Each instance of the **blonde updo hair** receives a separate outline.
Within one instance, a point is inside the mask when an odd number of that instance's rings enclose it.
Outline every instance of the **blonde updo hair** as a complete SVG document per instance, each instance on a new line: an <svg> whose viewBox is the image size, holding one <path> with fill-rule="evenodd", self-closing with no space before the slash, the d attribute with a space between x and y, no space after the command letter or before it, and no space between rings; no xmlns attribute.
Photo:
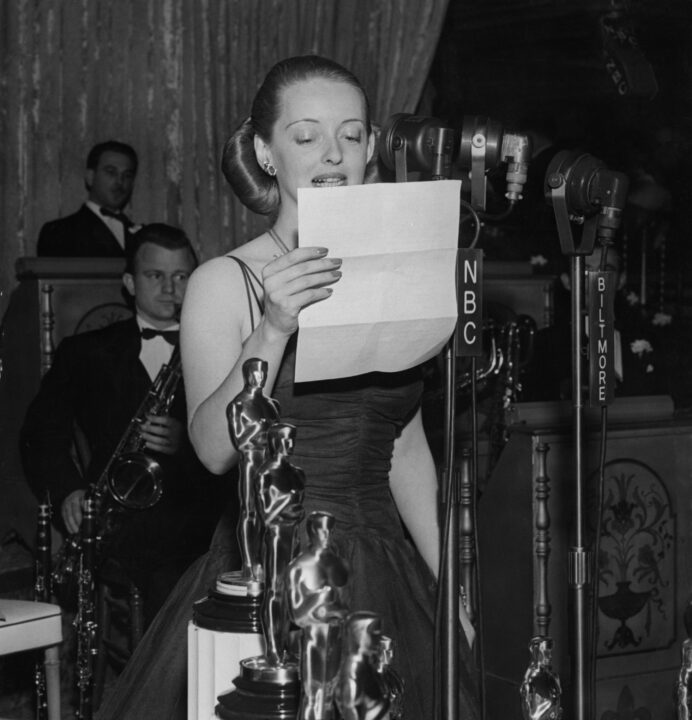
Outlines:
<svg viewBox="0 0 692 720"><path fill-rule="evenodd" d="M372 131L368 98L360 81L348 70L334 61L317 55L307 55L288 58L274 65L267 74L254 99L250 117L244 120L224 145L221 166L224 175L241 202L252 211L264 215L272 215L277 211L280 203L280 195L276 178L268 175L259 165L254 151L254 136L258 136L268 144L271 140L273 130L281 110L280 102L282 91L296 83L317 78L323 78L347 83L359 91L364 99L366 130L368 134Z"/></svg>

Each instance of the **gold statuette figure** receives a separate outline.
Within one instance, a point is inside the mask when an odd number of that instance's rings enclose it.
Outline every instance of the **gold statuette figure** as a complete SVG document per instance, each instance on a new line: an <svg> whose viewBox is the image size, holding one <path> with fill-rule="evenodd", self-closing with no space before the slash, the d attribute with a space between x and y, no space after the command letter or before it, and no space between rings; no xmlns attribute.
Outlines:
<svg viewBox="0 0 692 720"><path fill-rule="evenodd" d="M330 539L335 520L331 514L324 512L312 512L307 521L309 547L292 562L289 569L290 609L292 620L302 629L301 640L301 675L303 692L298 720L331 720L334 716L334 699L341 655L342 623L348 612L342 598L342 593L348 578L347 570L343 562L330 548Z"/></svg>

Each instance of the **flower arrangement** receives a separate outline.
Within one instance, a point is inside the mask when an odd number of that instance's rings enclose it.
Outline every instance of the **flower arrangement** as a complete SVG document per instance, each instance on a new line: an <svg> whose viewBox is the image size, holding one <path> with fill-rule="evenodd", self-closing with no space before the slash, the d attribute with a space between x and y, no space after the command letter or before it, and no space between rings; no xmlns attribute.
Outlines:
<svg viewBox="0 0 692 720"><path fill-rule="evenodd" d="M649 341L645 339L636 339L630 343L630 348L633 353L637 355L641 358L644 353L649 353L654 351Z"/></svg>
<svg viewBox="0 0 692 720"><path fill-rule="evenodd" d="M652 325L659 327L664 327L670 325L672 322L672 315L662 312L656 312L652 319Z"/></svg>
<svg viewBox="0 0 692 720"><path fill-rule="evenodd" d="M639 298L638 294L633 291L629 291L626 295L625 298L628 304L633 307L639 304Z"/></svg>
<svg viewBox="0 0 692 720"><path fill-rule="evenodd" d="M530 256L530 265L533 267L541 268L546 266L548 264L548 260L540 254Z"/></svg>

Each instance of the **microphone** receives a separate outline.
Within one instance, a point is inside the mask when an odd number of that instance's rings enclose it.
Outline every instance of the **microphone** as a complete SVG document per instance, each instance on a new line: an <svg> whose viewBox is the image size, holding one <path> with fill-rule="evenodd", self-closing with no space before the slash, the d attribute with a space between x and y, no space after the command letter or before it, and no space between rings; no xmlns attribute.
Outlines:
<svg viewBox="0 0 692 720"><path fill-rule="evenodd" d="M379 143L379 153L384 164L391 170L395 170L398 182L405 181L408 172L417 171L430 174L430 180L447 179L451 177L454 136L453 130L445 126L441 120L403 113L398 113L390 117L382 127Z"/></svg>
<svg viewBox="0 0 692 720"><path fill-rule="evenodd" d="M532 143L528 136L503 131L502 123L482 116L464 116L459 147L458 167L469 172L471 183L471 203L474 208L486 210L487 171L498 167L502 162L507 163L507 171L506 175L507 189L505 196L509 201L511 207L522 198L522 190L527 180L528 166L532 151Z"/></svg>
<svg viewBox="0 0 692 720"><path fill-rule="evenodd" d="M568 151L561 151L554 156L546 172L544 186L546 200L553 205L562 252L566 254L589 255L593 250L596 237L609 244L620 225L627 198L628 178L624 173L609 170L601 161L591 155ZM582 225L582 233L579 243L575 244L570 223Z"/></svg>
<svg viewBox="0 0 692 720"><path fill-rule="evenodd" d="M460 131L448 127L438 118L399 113L390 117L382 128L379 141L379 154L386 167L396 171L397 181L405 181L408 172L417 171L429 174L432 181L451 177L453 165L468 173L471 183L471 205L485 211L487 183L486 175L488 170L507 162L507 190L505 194L511 206L521 199L523 187L527 180L527 172L532 150L529 136L504 131L499 122L478 116L464 116L462 127Z"/></svg>

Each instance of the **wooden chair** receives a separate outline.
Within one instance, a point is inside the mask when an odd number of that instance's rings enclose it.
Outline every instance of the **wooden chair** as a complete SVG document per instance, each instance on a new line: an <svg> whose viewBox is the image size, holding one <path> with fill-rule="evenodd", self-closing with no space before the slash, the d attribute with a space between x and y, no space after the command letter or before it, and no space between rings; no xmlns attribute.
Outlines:
<svg viewBox="0 0 692 720"><path fill-rule="evenodd" d="M0 598L0 655L4 655L41 648L45 648L44 655L48 720L60 720L60 670L59 647L62 641L62 612L58 605L48 603Z"/></svg>
<svg viewBox="0 0 692 720"><path fill-rule="evenodd" d="M94 677L94 707L98 709L103 693L107 670L109 666L118 674L122 670L143 635L144 624L142 598L139 589L129 580L116 562L109 559L100 567L97 576L97 599L98 652L96 658Z"/></svg>

